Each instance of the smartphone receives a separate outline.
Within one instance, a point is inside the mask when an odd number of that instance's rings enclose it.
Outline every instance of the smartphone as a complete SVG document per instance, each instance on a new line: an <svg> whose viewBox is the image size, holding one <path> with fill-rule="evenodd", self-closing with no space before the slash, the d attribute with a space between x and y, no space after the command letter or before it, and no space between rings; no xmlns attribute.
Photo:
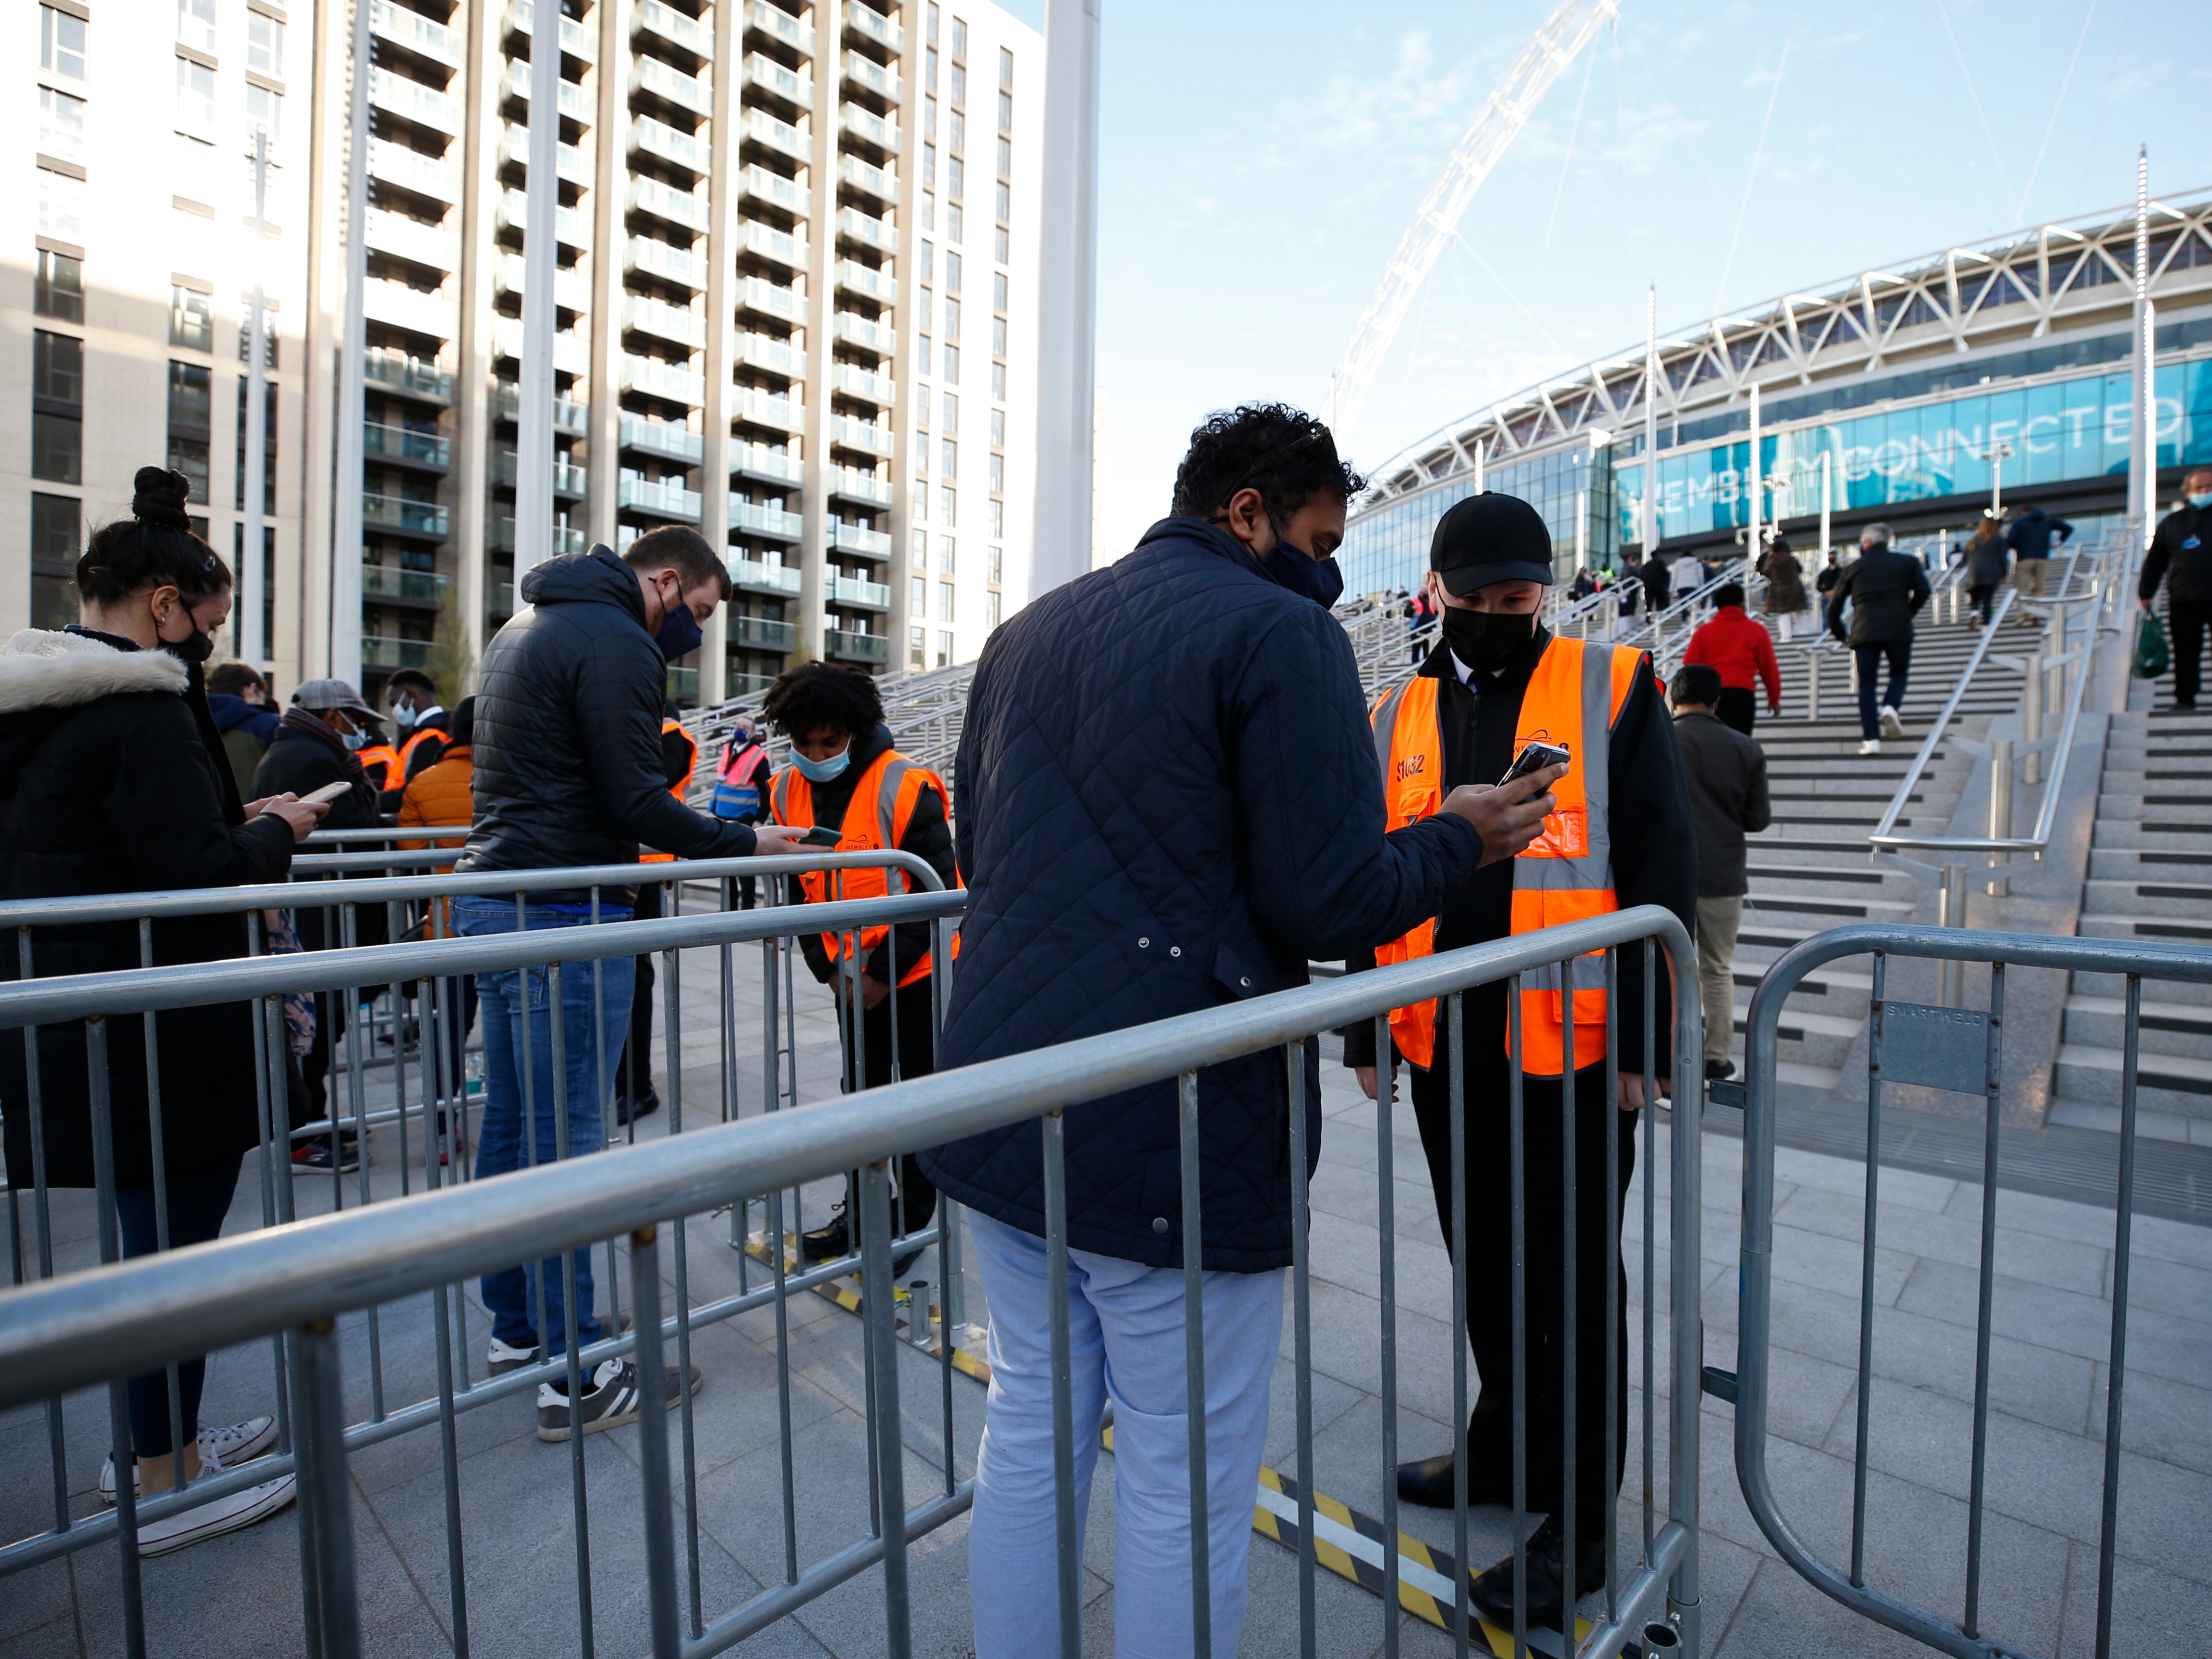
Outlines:
<svg viewBox="0 0 2212 1659"><path fill-rule="evenodd" d="M838 830L817 826L808 830L801 840L801 844L811 847L836 848L842 837Z"/></svg>
<svg viewBox="0 0 2212 1659"><path fill-rule="evenodd" d="M313 804L331 801L350 793L353 787L349 781L341 781L323 786L300 798L302 804Z"/></svg>
<svg viewBox="0 0 2212 1659"><path fill-rule="evenodd" d="M1524 747L1499 781L1498 787L1504 787L1539 770L1555 765L1570 764L1571 754L1566 745L1533 740Z"/></svg>

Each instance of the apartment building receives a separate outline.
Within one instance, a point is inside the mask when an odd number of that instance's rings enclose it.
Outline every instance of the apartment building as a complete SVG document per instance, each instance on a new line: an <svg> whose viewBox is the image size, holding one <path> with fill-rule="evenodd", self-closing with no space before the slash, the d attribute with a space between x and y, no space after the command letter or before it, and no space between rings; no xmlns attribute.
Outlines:
<svg viewBox="0 0 2212 1659"><path fill-rule="evenodd" d="M671 674L679 702L754 690L795 657L826 657L880 672L966 659L1027 586L1043 56L1037 33L990 4L806 5L793 0L567 0L559 11L556 241L553 553L626 543L662 523L695 524L726 548L738 592L703 647ZM515 606L515 478L533 52L543 0L368 0L359 334L347 336L355 12L245 0L162 0L94 3L49 0L38 11L38 101L8 116L40 204L34 245L6 259L0 313L21 345L0 400L0 519L31 531L1 539L0 622L59 615L66 559L87 523L126 505L132 468L166 455L192 475L219 547L244 546L242 376L232 368L255 264L249 153L257 126L272 138L259 270L270 326L270 487L261 518L270 578L269 665L282 681L356 668L364 680L475 653ZM342 368L360 352L358 480Z"/></svg>

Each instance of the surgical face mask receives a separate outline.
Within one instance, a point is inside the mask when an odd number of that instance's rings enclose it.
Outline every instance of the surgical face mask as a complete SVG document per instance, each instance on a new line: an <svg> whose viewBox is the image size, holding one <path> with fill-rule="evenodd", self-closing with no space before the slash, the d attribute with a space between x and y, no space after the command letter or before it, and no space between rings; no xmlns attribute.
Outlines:
<svg viewBox="0 0 2212 1659"><path fill-rule="evenodd" d="M357 729L338 734L344 747L349 750L357 751L368 746L370 736L365 732Z"/></svg>
<svg viewBox="0 0 2212 1659"><path fill-rule="evenodd" d="M403 702L393 705L393 715L396 724L403 728L411 728L415 723L417 716L416 707L411 702Z"/></svg>
<svg viewBox="0 0 2212 1659"><path fill-rule="evenodd" d="M1535 612L1480 611L1449 605L1442 611L1442 631L1455 655L1470 668L1492 672L1498 671L1534 637L1536 618Z"/></svg>
<svg viewBox="0 0 2212 1659"><path fill-rule="evenodd" d="M2188 495L2185 499L2191 507L2201 510L2212 506L2212 493Z"/></svg>
<svg viewBox="0 0 2212 1659"><path fill-rule="evenodd" d="M822 784L834 781L845 772L850 762L851 747L849 744L835 756L821 761L814 761L793 750L793 763L802 776L812 783Z"/></svg>

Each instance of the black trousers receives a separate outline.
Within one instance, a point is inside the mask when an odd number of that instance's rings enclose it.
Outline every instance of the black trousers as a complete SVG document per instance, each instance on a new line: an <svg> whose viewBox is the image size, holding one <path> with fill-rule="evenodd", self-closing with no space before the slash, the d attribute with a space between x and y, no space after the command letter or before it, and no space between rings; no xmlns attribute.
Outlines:
<svg viewBox="0 0 2212 1659"><path fill-rule="evenodd" d="M1993 583L1973 583L1969 586L1969 597L1972 606L1984 625L1987 626L1992 621L1992 601L1996 588Z"/></svg>
<svg viewBox="0 0 2212 1659"><path fill-rule="evenodd" d="M655 983L654 957L648 953L635 957L635 978L628 1030L614 1076L617 1097L636 1102L653 1093L652 1042L654 1028L653 989ZM648 881L637 887L634 920L653 920L661 918L661 887Z"/></svg>
<svg viewBox="0 0 2212 1659"><path fill-rule="evenodd" d="M1875 740L1881 736L1877 704L1877 679L1885 656L1889 671L1887 687L1880 701L1892 709L1900 711L1905 696L1912 644L1910 640L1861 645L1853 647L1857 678L1857 696L1864 739Z"/></svg>
<svg viewBox="0 0 2212 1659"><path fill-rule="evenodd" d="M171 1181L167 1195L169 1249L177 1249L216 1238L234 1195L240 1165L234 1162L227 1174L194 1181ZM131 1377L126 1389L134 1455L150 1459L173 1451L167 1377L165 1370ZM116 1197L123 1256L127 1259L156 1253L159 1237L155 1189L149 1188L118 1188ZM197 1437L206 1362L204 1355L180 1361L177 1366L180 1421L188 1442Z"/></svg>
<svg viewBox="0 0 2212 1659"><path fill-rule="evenodd" d="M1747 736L1752 735L1756 716L1756 693L1754 689L1723 687L1716 708L1717 717L1724 724Z"/></svg>
<svg viewBox="0 0 2212 1659"><path fill-rule="evenodd" d="M2194 703L2200 688L2201 660L2207 629L2212 627L2212 602L2170 600L2167 621L2171 637L2174 699L2180 703Z"/></svg>
<svg viewBox="0 0 2212 1659"><path fill-rule="evenodd" d="M1575 1285L1577 1528L1585 1540L1601 1538L1626 1468L1629 1414L1626 1275L1618 1255L1607 1250L1608 1223L1621 1215L1635 1166L1637 1115L1621 1113L1606 1096L1603 1063L1576 1072ZM1469 1491L1495 1483L1510 1488L1513 1446L1512 1193L1507 1064L1502 1054L1468 1059L1465 1086L1468 1333L1481 1386L1469 1422ZM1523 1079L1524 1356L1528 1396L1525 1463L1529 1510L1558 1514L1565 1492L1565 1294L1563 1104L1559 1079ZM1411 1068L1411 1097L1433 1185L1439 1224L1448 1253L1452 1239L1449 1062L1441 1045L1433 1068ZM1606 1458L1606 1297L1609 1281L1616 1288L1614 1457ZM1607 1133L1618 1133L1619 1184L1608 1194L1606 1178Z"/></svg>
<svg viewBox="0 0 2212 1659"><path fill-rule="evenodd" d="M929 1075L934 1071L934 1018L931 976L926 975L914 984L895 990L874 1008L862 1011L856 1068L849 1006L840 999L840 1034L844 1042L848 1093L855 1069L862 1079L858 1087L879 1087L892 1082L895 1045L898 1078L904 1079ZM936 1208L937 1191L911 1152L900 1158L894 1213L896 1231L901 1236L929 1224ZM860 1212L856 1186L848 1176L848 1215L855 1222L854 1238Z"/></svg>

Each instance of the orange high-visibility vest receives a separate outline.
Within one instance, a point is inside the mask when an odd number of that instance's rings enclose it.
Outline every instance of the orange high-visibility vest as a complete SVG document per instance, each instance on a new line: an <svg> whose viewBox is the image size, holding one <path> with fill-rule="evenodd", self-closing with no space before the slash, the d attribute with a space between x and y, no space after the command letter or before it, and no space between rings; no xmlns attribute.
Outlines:
<svg viewBox="0 0 2212 1659"><path fill-rule="evenodd" d="M939 775L888 750L870 765L854 786L836 852L896 850L901 844L921 794L926 788L937 793L949 817L949 791ZM881 867L805 872L799 878L807 902L821 902L832 898L850 900L888 896L891 870ZM804 829L815 826L811 785L794 766L776 773L769 789L770 821ZM890 935L888 925L862 928L857 953L863 960ZM933 971L930 952L900 974L901 988L918 982ZM845 935L824 933L820 940L832 963L841 959ZM901 869L899 891L915 891L912 875ZM950 950L952 958L959 955L957 933Z"/></svg>
<svg viewBox="0 0 2212 1659"><path fill-rule="evenodd" d="M672 732L684 737L689 758L682 777L670 787L670 793L678 803L684 805L696 771L699 751L698 744L678 720L665 718L660 730L664 738ZM674 854L656 852L640 854L640 862L673 861Z"/></svg>
<svg viewBox="0 0 2212 1659"><path fill-rule="evenodd" d="M1569 773L1552 787L1557 804L1539 836L1514 860L1510 931L1516 935L1618 910L1610 857L1608 780L1610 734L1645 653L1631 647L1607 647L1555 637L1549 642L1528 682L1516 723L1515 752L1533 739L1565 743L1572 756ZM1442 809L1445 747L1439 723L1439 681L1419 676L1379 700L1370 715L1384 782L1387 830L1401 828ZM1560 1075L1565 1057L1563 969L1555 964L1522 975L1520 1012L1522 1068L1528 1076ZM1577 1068L1605 1055L1606 1000L1600 965L1577 969L1574 1003L1574 1054ZM1389 1022L1397 1048L1413 1063L1426 1069L1434 1060L1437 1005L1434 1000L1393 1012ZM1432 955L1439 919L1427 921L1376 951L1378 966Z"/></svg>
<svg viewBox="0 0 2212 1659"><path fill-rule="evenodd" d="M434 727L424 727L415 732L398 750L392 787L400 787L407 781L415 752L426 740L434 740L442 745L449 742L449 734L444 730Z"/></svg>
<svg viewBox="0 0 2212 1659"><path fill-rule="evenodd" d="M367 745L355 752L371 785L380 793L399 787L404 781L399 771L399 755L391 745L380 743Z"/></svg>

